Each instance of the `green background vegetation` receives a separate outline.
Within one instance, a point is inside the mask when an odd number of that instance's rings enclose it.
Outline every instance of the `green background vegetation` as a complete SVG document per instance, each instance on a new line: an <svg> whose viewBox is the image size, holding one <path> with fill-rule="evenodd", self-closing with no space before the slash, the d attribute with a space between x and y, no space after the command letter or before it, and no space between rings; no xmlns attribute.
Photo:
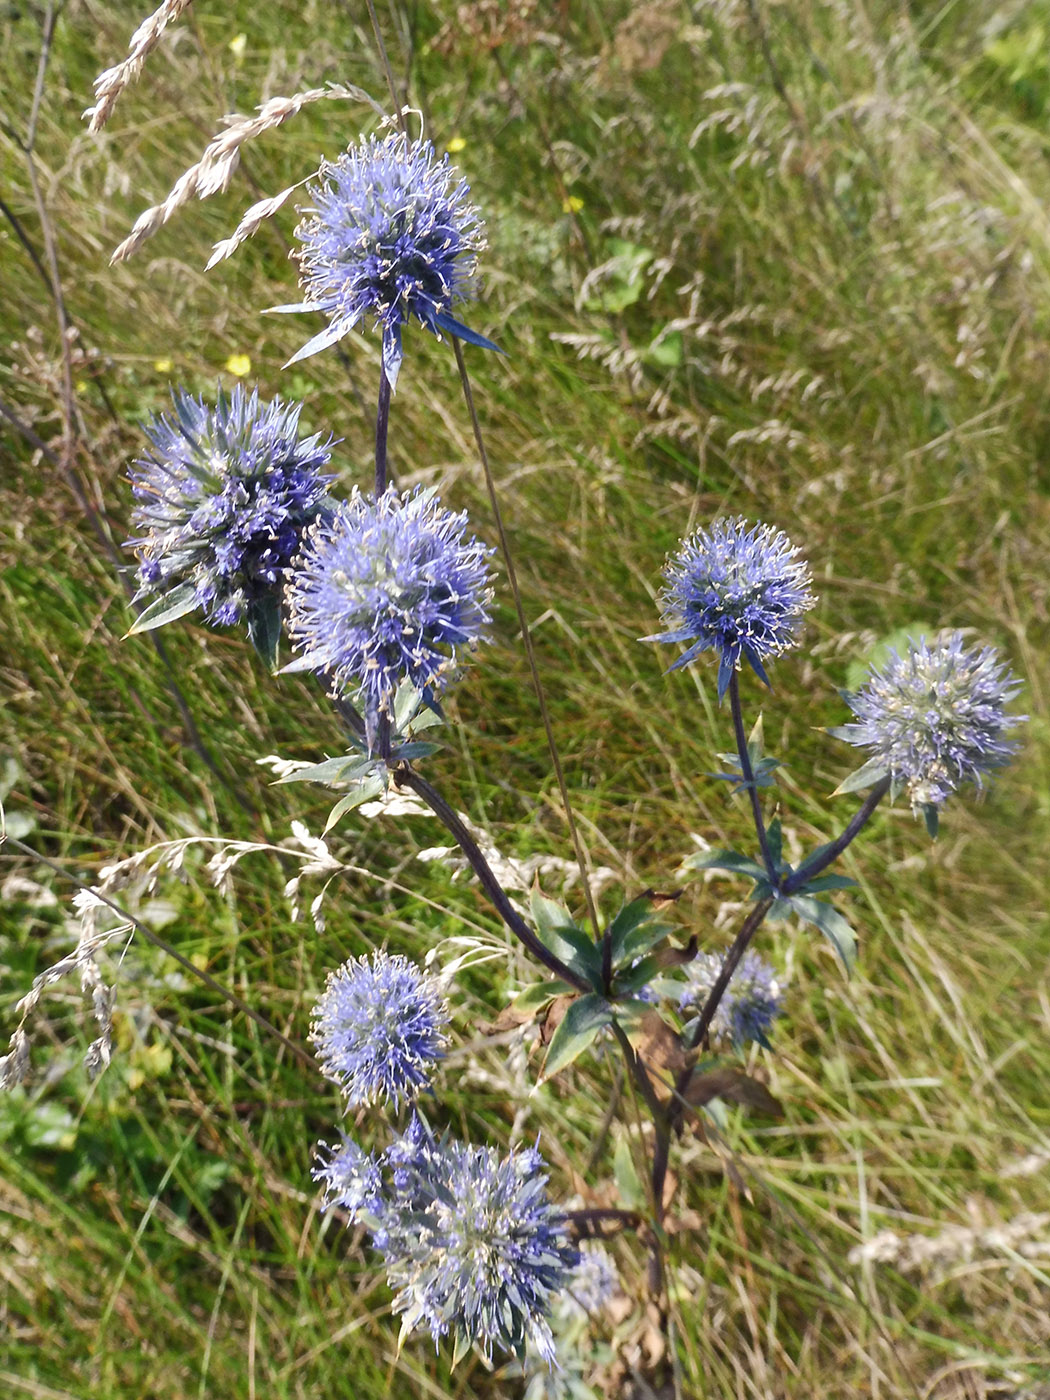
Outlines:
<svg viewBox="0 0 1050 1400"><path fill-rule="evenodd" d="M810 845L843 824L856 799L827 799L854 757L815 728L844 720L839 690L887 635L957 625L999 645L1026 679L1025 753L981 800L953 803L934 846L904 808L882 812L845 866L862 886L841 902L861 933L861 965L850 984L813 934L778 925L759 945L786 975L788 1011L760 1065L786 1109L782 1121L729 1116L726 1150L694 1141L680 1155L671 1287L684 1393L714 1397L975 1396L1047 1380L1050 1286L1046 1222L938 1270L848 1259L878 1231L986 1230L1050 1208L1050 996L1047 917L1050 183L1047 4L720 0L703 3L395 3L381 11L396 70L439 150L450 142L490 225L482 297L469 319L510 357L467 352L575 804L592 859L618 873L603 901L671 886L694 833L717 845L748 840L746 809L704 776L729 738L708 667L665 678L650 633L662 559L683 533L722 510L776 523L805 548L821 596L802 650L776 667L774 696L746 689L773 751L790 759L780 789L789 841ZM366 108L321 101L250 147L228 194L187 206L122 268L107 254L202 150L222 114L334 80L385 95L363 4L199 4L167 36L98 138L79 122L96 72L118 61L141 14L135 4L72 0L56 14L29 159L25 151L47 12L35 2L0 9L1 401L50 452L0 421L3 790L13 831L78 878L163 840L198 834L280 843L298 817L318 832L328 805L323 791L270 786L260 755L318 759L340 738L308 683L264 676L242 638L180 623L164 634L166 659L128 628L124 589L70 482L119 548L128 528L127 464L172 381L209 394L242 354L262 391L305 398L305 424L339 432L342 485L367 481L378 341L368 333L282 374L315 322L258 313L293 298L293 203L227 263L201 270L250 202L299 180L369 124ZM136 941L119 971L118 1054L93 1087L79 1065L93 1028L75 985L59 984L33 1021L35 1078L0 1104L0 1394L48 1397L341 1397L514 1395L522 1384L467 1360L453 1373L424 1337L398 1353L388 1296L357 1237L318 1220L308 1174L311 1144L334 1131L336 1095L164 955ZM525 973L479 893L413 856L442 837L431 821L350 819L331 842L352 873L329 888L324 932L289 916L290 855L248 855L225 894L209 882L200 851L135 906L165 937L299 1041L326 969L379 943L420 957L449 938L474 937L497 956L463 975L455 1057L439 1097L457 1132L541 1135L557 1195L609 1205L631 1190L630 1137L618 1129L582 1175L615 1076L612 1061L590 1058L534 1097L508 1046L481 1033ZM568 843L505 587L494 636L451 701L447 746L427 770L509 855L568 854ZM431 481L495 538L449 348L414 333L393 409L391 463L400 481ZM68 949L69 881L8 850L1 864L0 968L5 1024L31 978ZM615 1327L623 1362L645 1369L644 1251L629 1237L614 1246L633 1308ZM675 917L707 947L725 943L719 910L743 891L723 880L689 883ZM185 736L173 676L222 775L218 781ZM56 312L56 272L69 328L65 363ZM627 1394L612 1363L598 1383Z"/></svg>

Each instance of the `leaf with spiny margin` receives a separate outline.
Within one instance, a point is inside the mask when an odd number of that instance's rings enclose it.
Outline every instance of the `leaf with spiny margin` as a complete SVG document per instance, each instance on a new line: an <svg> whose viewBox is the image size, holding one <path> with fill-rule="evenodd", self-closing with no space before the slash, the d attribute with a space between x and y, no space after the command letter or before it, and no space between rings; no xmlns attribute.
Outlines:
<svg viewBox="0 0 1050 1400"><path fill-rule="evenodd" d="M706 852L697 852L686 857L682 864L682 870L702 871L708 869L724 870L732 873L746 875L756 880L764 879L766 874L761 865L737 852L720 849Z"/></svg>
<svg viewBox="0 0 1050 1400"><path fill-rule="evenodd" d="M195 584L187 582L180 585L155 600L140 613L125 636L130 636L153 630L180 618L193 611L199 606Z"/></svg>
<svg viewBox="0 0 1050 1400"><path fill-rule="evenodd" d="M796 913L803 921L816 927L826 936L843 963L848 977L851 973L856 960L857 944L856 934L846 919L829 904L805 895L792 895L788 901Z"/></svg>
<svg viewBox="0 0 1050 1400"><path fill-rule="evenodd" d="M539 939L547 949L597 990L601 987L602 968L600 950L586 931L576 925L567 909L534 890L531 895L531 908Z"/></svg>
<svg viewBox="0 0 1050 1400"><path fill-rule="evenodd" d="M384 793L386 786L385 776L377 775L364 781L352 791L341 798L332 809L328 816L322 835L327 835L343 815L365 802Z"/></svg>
<svg viewBox="0 0 1050 1400"><path fill-rule="evenodd" d="M580 1056L593 1042L601 1030L612 1023L613 1013L608 1000L595 993L587 993L572 1003L552 1036L539 1080L542 1084Z"/></svg>

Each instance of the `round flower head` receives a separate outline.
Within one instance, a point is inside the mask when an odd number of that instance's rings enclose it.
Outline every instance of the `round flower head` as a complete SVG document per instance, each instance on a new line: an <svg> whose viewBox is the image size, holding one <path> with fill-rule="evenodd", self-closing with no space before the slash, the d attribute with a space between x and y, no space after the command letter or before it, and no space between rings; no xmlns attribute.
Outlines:
<svg viewBox="0 0 1050 1400"><path fill-rule="evenodd" d="M711 1034L729 1039L737 1047L753 1040L769 1049L768 1031L782 1010L779 987L774 969L752 949L741 958L711 1022ZM703 953L684 967L687 983L680 997L680 1005L683 1010L697 1014L701 1011L723 968L725 959L723 954Z"/></svg>
<svg viewBox="0 0 1050 1400"><path fill-rule="evenodd" d="M156 417L146 429L154 450L134 464L130 472L136 503L131 523L141 533L129 542L139 555L137 600L160 594L158 601L141 616L135 630L145 630L200 608L209 622L229 626L246 615L251 626L254 608L267 599L275 606L278 589L290 560L299 548L302 531L326 508L331 439L296 436L301 404L260 401L257 390L248 395L239 383L228 397L221 389L214 407L179 390L173 394L174 412Z"/></svg>
<svg viewBox="0 0 1050 1400"><path fill-rule="evenodd" d="M319 183L306 186L314 209L295 231L302 244L299 279L307 301L293 306L274 308L280 311L323 311L330 326L308 342L289 363L313 354L336 342L365 318L372 318L382 334L382 362L391 387L395 386L402 357L401 334L404 323L413 317L437 336L443 329L486 347L496 348L449 316L451 306L469 295L478 251L485 245L478 210L468 201L469 189L445 157L438 161L429 141L408 142L404 135L372 136L332 162L322 161Z"/></svg>
<svg viewBox="0 0 1050 1400"><path fill-rule="evenodd" d="M326 672L340 692L358 692L371 733L379 713L389 714L398 685L406 679L428 697L443 685L455 663L459 648L476 644L490 620L487 606L491 598L487 560L491 551L473 538L464 540L467 516L444 510L430 489L401 496L392 488L376 501L357 493L311 531L288 583L289 633L305 655L294 666Z"/></svg>
<svg viewBox="0 0 1050 1400"><path fill-rule="evenodd" d="M456 1338L456 1360L473 1344L490 1356L493 1344L522 1356L527 1341L533 1344L550 1366L554 1360L554 1343L547 1316L552 1298L566 1285L579 1257L547 1195L545 1163L536 1149L526 1149L501 1160L495 1149L429 1138L400 1157L401 1189L389 1204L374 1240L387 1256L388 1281L395 1293L394 1310L403 1314L402 1338L422 1323L436 1340L451 1330Z"/></svg>
<svg viewBox="0 0 1050 1400"><path fill-rule="evenodd" d="M402 1099L412 1101L430 1082L432 1064L443 1056L448 1013L436 981L403 956L376 951L367 959L351 959L328 975L326 987L314 1007L310 1036L325 1075L339 1083L349 1107L385 1099L397 1107Z"/></svg>
<svg viewBox="0 0 1050 1400"><path fill-rule="evenodd" d="M579 1248L579 1262L567 1282L566 1289L558 1303L558 1310L563 1316L572 1318L595 1317L621 1292L620 1279L614 1260L599 1241L584 1241Z"/></svg>
<svg viewBox="0 0 1050 1400"><path fill-rule="evenodd" d="M903 654L892 650L881 668L872 670L864 687L847 700L857 721L832 732L872 754L870 762L891 778L894 792L905 791L915 813L938 809L955 789L968 780L980 788L983 775L1006 763L1019 745L1005 735L1025 717L1007 715L1004 710L1021 685L990 646L966 648L962 633L957 631L938 641L910 641Z"/></svg>
<svg viewBox="0 0 1050 1400"><path fill-rule="evenodd" d="M375 1218L380 1218L383 1207L383 1186L379 1163L350 1139L345 1138L337 1148L321 1142L318 1146L318 1162L311 1173L314 1180L324 1183L322 1209L326 1210L333 1206L340 1206L348 1212L352 1223L360 1213Z"/></svg>
<svg viewBox="0 0 1050 1400"><path fill-rule="evenodd" d="M801 617L815 604L808 567L783 532L766 525L751 525L741 518L717 521L708 529L699 529L685 541L664 568L668 585L661 598L663 620L671 629L642 640L688 644L686 652L668 669L673 671L690 663L705 649L719 653L718 695L722 699L734 673L745 660L768 686L763 660L777 656L795 646Z"/></svg>

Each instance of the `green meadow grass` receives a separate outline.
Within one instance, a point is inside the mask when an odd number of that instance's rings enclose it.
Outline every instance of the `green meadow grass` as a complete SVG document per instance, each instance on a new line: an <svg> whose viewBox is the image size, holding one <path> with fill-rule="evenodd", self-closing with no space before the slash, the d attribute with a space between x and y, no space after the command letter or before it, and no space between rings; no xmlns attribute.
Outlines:
<svg viewBox="0 0 1050 1400"><path fill-rule="evenodd" d="M707 666L664 677L669 656L648 645L663 557L682 535L720 510L774 522L805 548L821 596L802 650L778 664L773 695L745 688L772 750L790 760L779 789L789 848L828 838L855 802L828 798L852 759L818 727L844 721L840 695L876 643L901 631L960 626L1001 647L1024 678L1025 751L980 800L956 800L934 845L901 806L881 813L843 865L861 886L842 900L862 938L851 982L810 932L778 924L759 945L785 974L787 1013L756 1064L786 1108L782 1120L728 1116L723 1137L680 1145L669 1274L680 1394L705 1397L974 1396L1050 1382L1050 1226L1050 1213L1047 562L1050 557L1048 5L732 1L458 5L383 8L394 68L438 148L459 137L457 159L490 223L483 292L470 320L509 356L466 351L570 789L590 859L617 872L602 907L647 888L672 889L694 834L716 845L748 841L746 810L705 777L730 739ZM46 15L28 6L0 12L5 120L0 130L1 400L53 455L0 419L2 778L10 830L78 880L159 842L194 836L281 844L296 819L323 828L325 793L273 785L258 757L319 758L340 739L309 683L263 675L242 638L181 623L152 640L123 637L131 619L113 561L71 490L62 459L63 370L49 248L66 308L78 439L70 467L118 552L128 527L127 464L172 381L209 393L245 355L262 392L304 397L306 424L340 433L342 485L367 480L378 342L368 333L284 373L280 367L317 324L260 310L293 299L293 205L213 272L202 267L251 202L299 180L369 123L367 109L325 100L249 146L229 193L186 207L123 267L107 255L202 150L222 114L334 80L386 99L364 5L199 6L171 31L97 139L79 123L96 72L118 61L141 14L136 5L72 1L56 15L29 160L24 153ZM412 1339L399 1354L388 1294L357 1236L319 1218L308 1172L313 1143L335 1131L337 1096L253 1024L156 949L136 939L120 966L115 1062L92 1086L79 1065L93 1028L76 986L58 984L31 1023L36 1074L0 1105L0 1395L118 1399L516 1395L522 1382ZM355 818L330 838L346 869L327 891L325 928L290 913L282 888L299 867L293 854L248 854L225 892L208 879L204 843L134 907L169 942L300 1043L325 970L373 945L448 961L472 937L493 959L466 971L440 1109L459 1132L540 1137L558 1197L615 1205L645 1165L626 1128L598 1137L616 1066L592 1056L531 1097L532 1071L483 1031L527 973L477 889L414 856L444 838L431 821ZM509 597L500 587L494 641L456 690L433 780L510 855L571 853ZM398 481L430 481L495 537L449 346L413 335L394 406L390 454ZM68 950L71 880L8 848L0 864L3 1024L33 977ZM613 1245L631 1305L610 1328L620 1361L594 1370L596 1393L623 1394L650 1362L642 1246L627 1236ZM739 887L721 880L687 883L674 917L704 945L720 946ZM941 1265L849 1260L850 1252L885 1229L942 1240ZM1007 1232L966 1252L958 1229Z"/></svg>

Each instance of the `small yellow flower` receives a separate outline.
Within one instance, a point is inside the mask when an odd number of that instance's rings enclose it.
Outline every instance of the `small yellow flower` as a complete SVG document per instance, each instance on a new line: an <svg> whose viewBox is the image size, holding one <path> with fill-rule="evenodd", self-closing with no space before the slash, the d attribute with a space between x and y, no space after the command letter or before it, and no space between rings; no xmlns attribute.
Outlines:
<svg viewBox="0 0 1050 1400"><path fill-rule="evenodd" d="M580 212L584 206L584 202L582 198L574 195L568 195L562 202L562 211L567 214L572 214Z"/></svg>
<svg viewBox="0 0 1050 1400"><path fill-rule="evenodd" d="M247 37L245 33L240 33L229 42L228 47L231 52L237 60L242 60L246 50L247 42Z"/></svg>
<svg viewBox="0 0 1050 1400"><path fill-rule="evenodd" d="M76 395L83 395L88 390L88 382L82 379L76 381L74 387Z"/></svg>
<svg viewBox="0 0 1050 1400"><path fill-rule="evenodd" d="M251 361L249 356L245 354L232 354L226 361L225 368L231 374L239 378L248 375L251 370Z"/></svg>
<svg viewBox="0 0 1050 1400"><path fill-rule="evenodd" d="M171 372L173 368L173 361L169 358L161 358L154 361L153 366L154 370L159 373L166 374Z"/></svg>
<svg viewBox="0 0 1050 1400"><path fill-rule="evenodd" d="M447 152L451 154L456 154L465 149L467 143L463 137L455 136L448 141L446 148Z"/></svg>

